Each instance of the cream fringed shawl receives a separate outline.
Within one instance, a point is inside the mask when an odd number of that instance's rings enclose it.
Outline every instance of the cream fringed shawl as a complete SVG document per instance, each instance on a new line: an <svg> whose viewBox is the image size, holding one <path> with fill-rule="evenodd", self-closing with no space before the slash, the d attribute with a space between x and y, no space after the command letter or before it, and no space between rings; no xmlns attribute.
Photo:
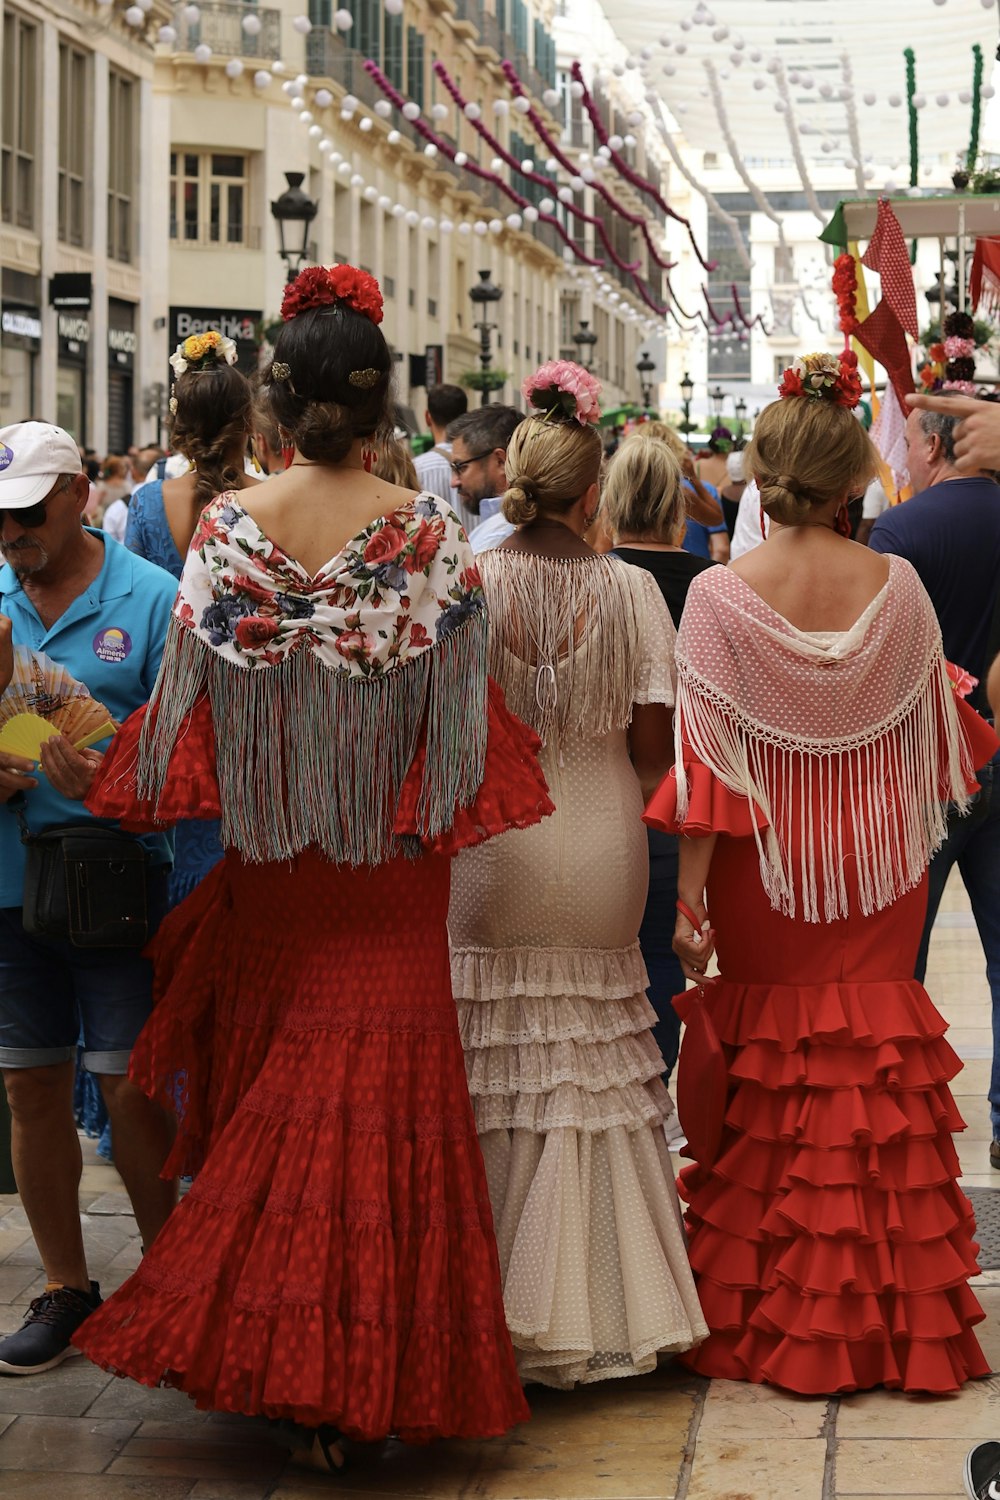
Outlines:
<svg viewBox="0 0 1000 1500"><path fill-rule="evenodd" d="M910 564L893 556L887 584L850 631L823 636L799 631L774 611L737 575L727 568L708 569L694 580L688 595L677 643L678 694L676 718L678 818L683 823L689 799L682 750L684 742L732 793L745 796L763 814L767 827L755 831L764 886L774 909L815 922L848 916L845 858L856 858L860 906L865 915L888 906L919 882L946 833L946 801L966 807L972 768L946 670L939 627L927 594Z"/></svg>
<svg viewBox="0 0 1000 1500"><path fill-rule="evenodd" d="M312 846L337 863L375 864L420 846L393 831L399 794L423 733L426 737L426 763L418 804L418 832L431 838L451 828L456 810L472 803L483 779L486 738L486 614L478 572L460 521L443 501L426 494L371 522L313 577L264 533L233 493L219 496L202 515L181 577L162 664L138 746L138 794L156 802L166 782L170 760L197 700L207 694L211 707L222 812L222 842L255 862L282 860Z"/></svg>
<svg viewBox="0 0 1000 1500"><path fill-rule="evenodd" d="M490 618L488 662L491 675L502 687L508 707L548 745L560 746L568 739L597 737L629 727L634 703L674 703L674 628L659 588L650 574L613 556L551 557L507 547L482 553L478 559Z"/></svg>

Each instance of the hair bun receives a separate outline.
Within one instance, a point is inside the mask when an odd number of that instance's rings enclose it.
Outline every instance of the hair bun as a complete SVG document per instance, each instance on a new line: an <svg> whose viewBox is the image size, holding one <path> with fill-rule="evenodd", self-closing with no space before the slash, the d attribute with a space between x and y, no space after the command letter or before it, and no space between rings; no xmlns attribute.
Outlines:
<svg viewBox="0 0 1000 1500"><path fill-rule="evenodd" d="M795 498L800 498L802 492L800 484L793 476L787 475L779 475L772 482L773 486L786 491Z"/></svg>
<svg viewBox="0 0 1000 1500"><path fill-rule="evenodd" d="M502 509L505 519L513 525L521 525L528 524L537 518L538 508L534 483L527 475L517 475L509 484L504 496Z"/></svg>

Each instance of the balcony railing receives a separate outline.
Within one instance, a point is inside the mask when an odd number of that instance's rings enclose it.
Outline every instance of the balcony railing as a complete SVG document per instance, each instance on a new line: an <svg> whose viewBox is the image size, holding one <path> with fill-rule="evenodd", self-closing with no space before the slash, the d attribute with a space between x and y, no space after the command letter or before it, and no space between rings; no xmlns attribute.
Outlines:
<svg viewBox="0 0 1000 1500"><path fill-rule="evenodd" d="M281 56L281 13L278 9L262 8L255 4L226 3L222 0L208 0L200 5L200 18L193 22L186 21L181 10L177 19L179 50L190 52L202 42L211 46L213 53L253 59L271 59ZM260 31L253 36L243 29L242 20L250 15L260 22Z"/></svg>
<svg viewBox="0 0 1000 1500"><path fill-rule="evenodd" d="M365 57L361 52L345 43L338 33L316 27L306 37L306 70L310 75L328 78L339 84L363 103L372 106L383 96L364 67Z"/></svg>
<svg viewBox="0 0 1000 1500"><path fill-rule="evenodd" d="M173 247L183 249L215 249L224 250L236 248L260 250L263 240L261 226L223 227L209 222L171 221L170 238Z"/></svg>

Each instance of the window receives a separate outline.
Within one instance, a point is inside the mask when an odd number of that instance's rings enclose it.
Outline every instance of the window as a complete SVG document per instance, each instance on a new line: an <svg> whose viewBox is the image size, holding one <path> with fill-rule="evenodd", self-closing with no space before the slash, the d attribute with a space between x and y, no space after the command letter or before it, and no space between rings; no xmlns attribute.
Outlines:
<svg viewBox="0 0 1000 1500"><path fill-rule="evenodd" d="M137 173L136 149L137 91L135 80L112 69L109 76L108 244L108 257L129 264L133 258L134 230L132 192Z"/></svg>
<svg viewBox="0 0 1000 1500"><path fill-rule="evenodd" d="M424 93L424 38L415 27L407 27L407 93L410 99L423 109L425 100Z"/></svg>
<svg viewBox="0 0 1000 1500"><path fill-rule="evenodd" d="M89 141L88 121L89 117L88 80L89 56L67 42L59 44L59 129L58 152L58 237L62 242L75 246L83 246L85 242L85 175Z"/></svg>
<svg viewBox="0 0 1000 1500"><path fill-rule="evenodd" d="M6 10L3 20L2 127L0 134L0 218L6 223L29 229L34 225L36 122L38 35L37 27L22 19L16 12Z"/></svg>
<svg viewBox="0 0 1000 1500"><path fill-rule="evenodd" d="M219 153L173 152L171 156L170 207L170 238L185 243L207 246L248 245L251 239L247 218L248 194L248 159L242 154Z"/></svg>

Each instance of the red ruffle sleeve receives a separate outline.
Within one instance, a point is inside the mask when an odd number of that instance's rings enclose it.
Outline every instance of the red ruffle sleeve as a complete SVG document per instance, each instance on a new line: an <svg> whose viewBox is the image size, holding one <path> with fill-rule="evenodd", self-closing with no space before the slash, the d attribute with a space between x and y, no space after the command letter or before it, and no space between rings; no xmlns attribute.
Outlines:
<svg viewBox="0 0 1000 1500"><path fill-rule="evenodd" d="M767 827L767 820L762 811L751 804L745 796L734 794L699 760L685 742L684 749L684 767L688 782L688 811L683 823L678 820L676 767L671 768L649 801L642 819L651 827L671 834L682 834L687 837L703 837L718 833L734 837L752 837L755 828Z"/></svg>
<svg viewBox="0 0 1000 1500"><path fill-rule="evenodd" d="M136 782L139 740L145 721L148 705L143 706L128 718L114 738L86 800L86 806L97 817L118 821L126 831L145 833L186 820L219 818L221 810L215 758L215 744L210 702L207 695L199 698L185 721L170 758L163 789L156 803L139 795Z"/></svg>
<svg viewBox="0 0 1000 1500"><path fill-rule="evenodd" d="M452 828L436 838L423 838L424 846L435 853L453 854L514 828L533 826L555 811L538 758L541 742L536 734L508 710L501 688L490 678L488 686L488 733L483 782L471 807L457 810ZM426 759L426 744L423 736L400 793L394 830L399 835L418 834L417 812Z"/></svg>

